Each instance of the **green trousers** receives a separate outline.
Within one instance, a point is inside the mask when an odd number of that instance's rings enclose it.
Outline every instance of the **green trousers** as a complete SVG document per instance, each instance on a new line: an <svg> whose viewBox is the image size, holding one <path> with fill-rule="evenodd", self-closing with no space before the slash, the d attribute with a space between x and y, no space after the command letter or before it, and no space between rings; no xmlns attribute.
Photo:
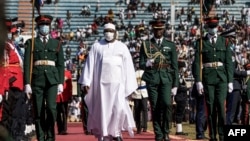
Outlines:
<svg viewBox="0 0 250 141"><path fill-rule="evenodd" d="M171 107L172 109L171 100L171 92L172 84L168 83L162 84L161 82L158 84L148 84L147 82L147 87L151 108L153 124L154 131L156 140L164 138L165 134L169 134L170 125L169 125L171 117Z"/></svg>
<svg viewBox="0 0 250 141"><path fill-rule="evenodd" d="M216 79L216 83L212 84L204 84L204 88L207 113L208 126L210 139L216 139L216 137L217 131L218 131L219 137L222 138L224 137L223 132L223 127L225 123L225 103L228 90L228 83L224 82L221 82L219 78L214 78L212 79ZM218 126L218 130L217 130L217 126ZM217 123L218 120L218 124Z"/></svg>
<svg viewBox="0 0 250 141"><path fill-rule="evenodd" d="M32 94L34 106L35 119L35 123L36 133L38 141L55 141L55 131L54 127L56 119L56 104L57 88L57 84L55 85L50 85L46 79L44 83L40 83L40 85L34 86L32 86Z"/></svg>

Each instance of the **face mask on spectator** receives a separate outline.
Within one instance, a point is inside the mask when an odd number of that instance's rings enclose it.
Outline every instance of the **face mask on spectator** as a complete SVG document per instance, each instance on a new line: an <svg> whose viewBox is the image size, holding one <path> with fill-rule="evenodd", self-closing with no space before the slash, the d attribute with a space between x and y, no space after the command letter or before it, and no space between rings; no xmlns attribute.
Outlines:
<svg viewBox="0 0 250 141"><path fill-rule="evenodd" d="M215 35L216 34L218 30L216 26L215 28L208 28L208 33L211 35Z"/></svg>
<svg viewBox="0 0 250 141"><path fill-rule="evenodd" d="M49 26L47 25L40 25L39 28L39 30L42 35L46 35L49 34Z"/></svg>
<svg viewBox="0 0 250 141"><path fill-rule="evenodd" d="M7 36L10 41L12 38L12 33L8 33Z"/></svg>
<svg viewBox="0 0 250 141"><path fill-rule="evenodd" d="M14 40L15 44L19 44L20 38L19 37L15 37L15 42Z"/></svg>
<svg viewBox="0 0 250 141"><path fill-rule="evenodd" d="M104 35L106 40L109 41L113 40L114 38L114 33L112 32L105 32Z"/></svg>

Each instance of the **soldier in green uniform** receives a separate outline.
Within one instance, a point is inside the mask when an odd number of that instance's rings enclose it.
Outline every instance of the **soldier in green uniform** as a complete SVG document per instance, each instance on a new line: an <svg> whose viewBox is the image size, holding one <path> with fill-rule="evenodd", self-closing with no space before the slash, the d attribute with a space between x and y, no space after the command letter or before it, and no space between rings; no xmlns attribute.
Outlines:
<svg viewBox="0 0 250 141"><path fill-rule="evenodd" d="M208 31L207 35L203 37L202 42L202 50L200 50L200 40L197 40L196 47L195 59L193 64L194 70L193 74L195 79L197 90L200 95L204 94L206 103L207 111L207 116L209 131L210 141L217 141L216 135L218 131L220 141L224 141L223 131L223 127L225 123L225 104L227 93L231 93L233 89L233 74L232 55L231 50L229 45L224 37L218 35L217 32L219 21L218 17L209 17L204 20L206 22L207 30ZM200 74L202 70L202 76Z"/></svg>
<svg viewBox="0 0 250 141"><path fill-rule="evenodd" d="M39 31L38 36L34 40L34 48L32 53L32 40L30 39L25 43L24 68L24 75L25 91L28 95L32 93L32 97L34 108L35 123L36 133L38 141L55 141L55 135L54 126L56 119L56 95L63 92L64 74L64 58L63 49L59 41L51 38L49 36L51 21L54 19L48 15L41 15L35 18ZM32 78L29 77L32 76Z"/></svg>
<svg viewBox="0 0 250 141"><path fill-rule="evenodd" d="M140 68L144 70L144 75L143 73L142 79L146 82L149 99L152 111L153 126L155 135L155 141L170 141L169 134L172 104L171 99L171 94L176 95L179 80L178 73L178 67L177 58L176 47L174 43L165 39L163 35L165 27L165 21L155 20L157 21L151 21L150 23L152 26L154 37L144 42L141 47L140 54Z"/></svg>

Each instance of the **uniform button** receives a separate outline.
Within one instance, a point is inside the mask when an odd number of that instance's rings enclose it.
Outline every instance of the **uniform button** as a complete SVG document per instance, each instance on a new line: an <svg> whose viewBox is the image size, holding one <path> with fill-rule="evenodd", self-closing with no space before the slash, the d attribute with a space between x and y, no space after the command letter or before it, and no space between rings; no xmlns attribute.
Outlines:
<svg viewBox="0 0 250 141"><path fill-rule="evenodd" d="M216 56L215 54L214 56Z"/></svg>
<svg viewBox="0 0 250 141"><path fill-rule="evenodd" d="M44 51L47 52L47 50Z"/></svg>
<svg viewBox="0 0 250 141"><path fill-rule="evenodd" d="M47 56L44 57L47 58Z"/></svg>
<svg viewBox="0 0 250 141"><path fill-rule="evenodd" d="M47 72L47 70L43 70L46 72Z"/></svg>

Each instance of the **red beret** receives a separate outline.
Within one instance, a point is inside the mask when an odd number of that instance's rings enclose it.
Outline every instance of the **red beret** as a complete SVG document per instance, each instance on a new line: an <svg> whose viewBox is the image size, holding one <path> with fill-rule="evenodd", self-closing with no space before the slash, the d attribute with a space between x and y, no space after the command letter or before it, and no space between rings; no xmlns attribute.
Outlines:
<svg viewBox="0 0 250 141"><path fill-rule="evenodd" d="M38 25L43 24L51 24L51 23L53 19L53 17L49 15L41 15L37 17L36 16L35 20Z"/></svg>
<svg viewBox="0 0 250 141"><path fill-rule="evenodd" d="M14 17L16 18L11 18L5 19L5 23L7 27L7 30L12 33L16 33L17 31L17 23L18 17Z"/></svg>
<svg viewBox="0 0 250 141"><path fill-rule="evenodd" d="M204 20L208 27L213 28L218 26L219 22L219 18L217 17L207 17L209 18L205 18Z"/></svg>
<svg viewBox="0 0 250 141"><path fill-rule="evenodd" d="M159 20L153 20L155 21L150 21L149 24L153 26L151 27L154 29L164 29L165 27L165 21Z"/></svg>

